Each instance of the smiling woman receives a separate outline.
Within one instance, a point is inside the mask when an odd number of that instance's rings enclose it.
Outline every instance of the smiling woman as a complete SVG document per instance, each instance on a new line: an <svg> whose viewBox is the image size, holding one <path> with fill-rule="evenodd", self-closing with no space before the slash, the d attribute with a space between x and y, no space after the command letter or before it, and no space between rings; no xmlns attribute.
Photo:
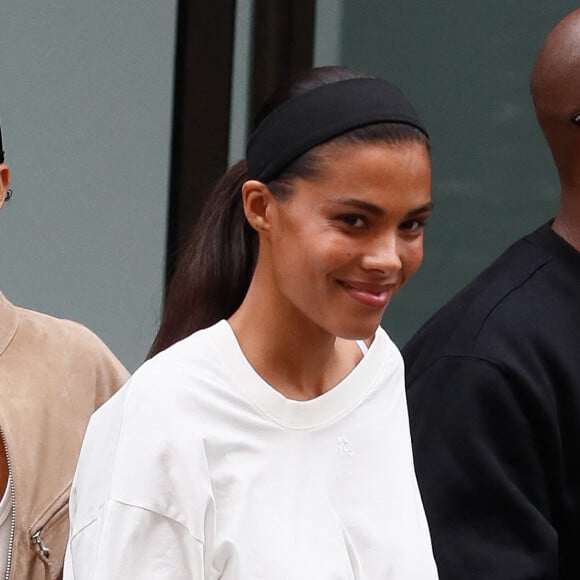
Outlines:
<svg viewBox="0 0 580 580"><path fill-rule="evenodd" d="M372 336L390 299L419 267L423 252L423 224L430 211L430 164L428 152L424 144L412 142L398 145L388 143L336 144L321 146L321 161L316 174L307 179L294 178L291 195L280 200L262 182L251 180L243 185L242 192L247 219L260 233L260 254L246 300L229 320L240 337L251 327L253 292L262 308L266 307L274 324L284 323L286 341L294 337L302 341L305 335L323 335L333 343L337 338L354 339ZM355 353L359 350L351 343Z"/></svg>
<svg viewBox="0 0 580 580"><path fill-rule="evenodd" d="M274 578L283 580L388 579L430 580L437 578L428 531L413 467L400 353L379 324L388 302L420 265L423 251L423 227L431 211L431 170L427 132L406 98L391 83L336 67L311 70L267 102L249 142L246 158L229 171L213 191L178 268L166 301L162 323L148 360L114 401L94 416L85 439L73 490L71 532L65 578L204 579Z"/></svg>

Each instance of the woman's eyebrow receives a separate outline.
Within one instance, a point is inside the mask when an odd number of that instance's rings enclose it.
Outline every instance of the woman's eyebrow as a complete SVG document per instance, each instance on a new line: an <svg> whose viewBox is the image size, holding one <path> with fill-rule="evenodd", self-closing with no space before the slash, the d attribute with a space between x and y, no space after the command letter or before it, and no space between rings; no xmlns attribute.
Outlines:
<svg viewBox="0 0 580 580"><path fill-rule="evenodd" d="M349 206L366 211L374 215L380 216L384 216L386 212L380 207L370 203L354 198L340 198L332 200L333 204ZM407 216L410 217L432 211L434 206L432 202L423 205L408 212Z"/></svg>
<svg viewBox="0 0 580 580"><path fill-rule="evenodd" d="M423 205L410 211L407 215L407 216L412 217L416 215L422 214L426 212L432 212L435 205L431 202L428 203Z"/></svg>
<svg viewBox="0 0 580 580"><path fill-rule="evenodd" d="M332 204L343 205L353 207L363 210L375 215L380 216L385 215L385 211L380 207L375 205L358 199L352 198L338 198L332 200Z"/></svg>

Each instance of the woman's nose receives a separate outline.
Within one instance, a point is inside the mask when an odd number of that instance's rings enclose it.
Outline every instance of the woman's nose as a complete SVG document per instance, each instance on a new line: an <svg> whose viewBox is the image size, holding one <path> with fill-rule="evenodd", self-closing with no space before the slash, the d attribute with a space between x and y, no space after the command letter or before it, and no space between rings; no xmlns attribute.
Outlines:
<svg viewBox="0 0 580 580"><path fill-rule="evenodd" d="M363 269L370 270L380 271L385 273L398 271L402 268L402 264L397 237L391 234L379 237L370 244L365 253L362 262Z"/></svg>

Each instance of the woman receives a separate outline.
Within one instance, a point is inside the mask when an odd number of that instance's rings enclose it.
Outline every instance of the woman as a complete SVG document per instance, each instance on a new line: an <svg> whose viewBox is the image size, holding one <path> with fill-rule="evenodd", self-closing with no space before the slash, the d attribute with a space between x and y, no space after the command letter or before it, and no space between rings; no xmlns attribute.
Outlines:
<svg viewBox="0 0 580 580"><path fill-rule="evenodd" d="M431 211L429 140L421 122L400 91L385 81L361 76L343 68L315 69L271 100L249 141L246 158L227 173L213 192L172 284L152 358L136 374L117 397L92 419L80 458L73 495L66 579L185 579L429 579L436 578L429 537L413 470L400 353L379 325L385 306L422 261L423 225Z"/></svg>

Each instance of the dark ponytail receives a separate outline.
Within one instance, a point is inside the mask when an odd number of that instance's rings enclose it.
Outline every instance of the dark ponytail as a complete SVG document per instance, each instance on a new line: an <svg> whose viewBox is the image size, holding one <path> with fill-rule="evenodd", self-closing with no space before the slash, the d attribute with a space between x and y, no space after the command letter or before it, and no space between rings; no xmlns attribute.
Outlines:
<svg viewBox="0 0 580 580"><path fill-rule="evenodd" d="M148 356L152 356L195 331L210 326L219 320L231 316L241 304L248 289L256 263L258 242L256 232L250 227L243 213L241 187L248 178L245 161L239 161L219 180L204 206L197 223L179 258L175 272L166 296L161 324Z"/></svg>

